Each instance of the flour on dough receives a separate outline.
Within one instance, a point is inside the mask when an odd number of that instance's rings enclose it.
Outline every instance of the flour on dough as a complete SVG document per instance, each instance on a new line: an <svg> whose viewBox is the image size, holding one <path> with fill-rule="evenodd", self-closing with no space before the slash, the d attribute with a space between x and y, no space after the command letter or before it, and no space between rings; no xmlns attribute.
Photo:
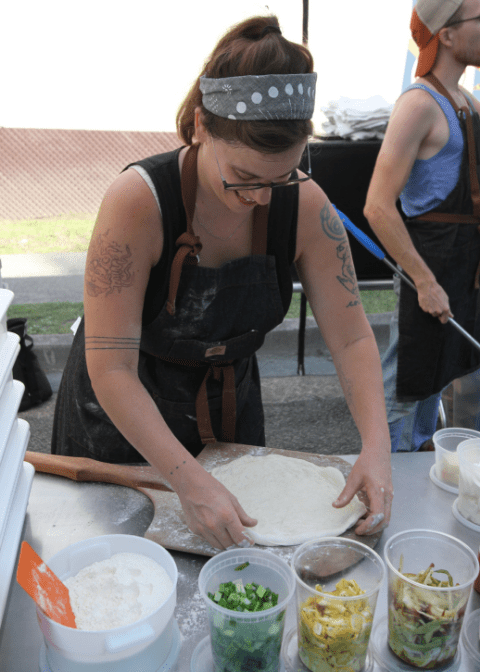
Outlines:
<svg viewBox="0 0 480 672"><path fill-rule="evenodd" d="M366 509L356 495L346 507L337 510L332 505L345 486L345 477L336 467L320 467L306 460L271 454L266 456L244 456L212 470L211 474L235 495L248 515L258 520L256 527L244 529L256 544L267 546L284 545L297 545L314 538L339 535L349 528L365 513Z"/></svg>

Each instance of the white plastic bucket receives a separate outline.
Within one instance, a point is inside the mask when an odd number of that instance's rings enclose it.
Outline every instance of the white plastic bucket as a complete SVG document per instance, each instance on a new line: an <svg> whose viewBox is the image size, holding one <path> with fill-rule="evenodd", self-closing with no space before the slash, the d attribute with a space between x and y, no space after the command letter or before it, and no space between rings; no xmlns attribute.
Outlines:
<svg viewBox="0 0 480 672"><path fill-rule="evenodd" d="M58 577L63 580L78 573L81 569L96 562L110 558L113 554L126 552L144 555L158 562L165 570L174 585L165 602L151 614L129 625L103 631L89 631L70 628L53 621L37 608L37 616L45 641L47 662L52 672L77 672L95 669L116 672L133 669L139 672L157 672L167 658L172 647L172 642L178 571L175 563L169 552L154 542L134 535L105 535L76 543L64 549L48 560L47 564Z"/></svg>

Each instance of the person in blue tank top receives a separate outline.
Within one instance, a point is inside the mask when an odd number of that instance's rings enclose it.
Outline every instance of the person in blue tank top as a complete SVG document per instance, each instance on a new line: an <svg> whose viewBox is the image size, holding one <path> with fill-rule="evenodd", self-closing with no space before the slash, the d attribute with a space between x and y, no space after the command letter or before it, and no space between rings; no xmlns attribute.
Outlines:
<svg viewBox="0 0 480 672"><path fill-rule="evenodd" d="M436 429L441 391L453 380L480 368L479 352L447 320L452 317L477 339L480 333L478 303L480 251L480 194L478 182L478 170L480 135L479 102L458 84L467 65L480 66L480 0L418 0L412 15L411 25L412 35L419 48L416 81L400 96L392 113L370 184L364 212L372 228L390 255L414 282L417 294L403 282L400 287L398 323L393 323L390 346L382 360L387 411L393 452L425 449ZM396 205L399 198L405 218L405 223Z"/></svg>
<svg viewBox="0 0 480 672"><path fill-rule="evenodd" d="M178 496L189 528L218 549L248 542L244 530L256 524L235 497L195 459L205 444L217 441L265 446L264 422L256 353L267 332L283 321L292 295L291 263L295 263L312 310L328 344L362 441L361 452L334 507L344 507L360 489L367 494L370 506L367 517L357 523L358 534L372 534L388 523L393 495L390 462L390 445L383 393L380 357L373 334L361 304L346 232L322 189L298 168L312 129L316 76L310 51L283 38L276 16L253 17L231 28L219 42L181 106L176 123L183 146L173 152L149 157L126 168L110 187L102 202L88 252L85 273L85 316L76 334L58 393L51 452L114 462L149 462L167 480Z"/></svg>

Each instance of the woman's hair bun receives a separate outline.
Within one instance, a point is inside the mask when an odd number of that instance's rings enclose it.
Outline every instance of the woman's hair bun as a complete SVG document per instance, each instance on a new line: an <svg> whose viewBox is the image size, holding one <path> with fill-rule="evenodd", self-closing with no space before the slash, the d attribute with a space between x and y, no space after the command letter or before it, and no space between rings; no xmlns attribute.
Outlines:
<svg viewBox="0 0 480 672"><path fill-rule="evenodd" d="M260 35L260 39L261 39L270 33L277 33L281 35L282 33L280 27L275 25L268 25L263 28L263 29Z"/></svg>

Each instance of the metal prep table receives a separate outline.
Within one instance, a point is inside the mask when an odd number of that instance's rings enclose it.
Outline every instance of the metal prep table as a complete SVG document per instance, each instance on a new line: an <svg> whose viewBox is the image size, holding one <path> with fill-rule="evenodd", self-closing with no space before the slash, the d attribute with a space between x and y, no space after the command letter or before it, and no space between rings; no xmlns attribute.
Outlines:
<svg viewBox="0 0 480 672"><path fill-rule="evenodd" d="M71 543L96 536L115 533L143 535L151 520L152 507L147 497L133 490L119 486L95 483L76 483L57 476L35 474L22 536L47 561L54 554ZM465 541L476 553L480 545L480 533L466 527L455 519L451 510L456 496L436 487L429 478L429 470L435 459L434 453L401 453L391 455L395 493L391 524L384 532L376 549L382 556L385 539L404 529L426 528L445 532ZM42 636L37 622L34 603L13 579L0 633L0 668L2 672L37 672ZM191 655L196 645L208 632L205 609L197 588L197 579L201 568L208 558L184 553L173 552L179 575L175 616L183 637L182 647L176 670L183 672L189 672ZM382 618L387 613L387 587L385 583L379 595L375 619ZM293 599L287 611L286 633L295 625L295 608ZM472 591L467 614L480 607L480 595ZM345 456L346 460L353 463L357 456ZM457 672L464 672L466 667L462 664ZM375 672L381 669L375 664Z"/></svg>

